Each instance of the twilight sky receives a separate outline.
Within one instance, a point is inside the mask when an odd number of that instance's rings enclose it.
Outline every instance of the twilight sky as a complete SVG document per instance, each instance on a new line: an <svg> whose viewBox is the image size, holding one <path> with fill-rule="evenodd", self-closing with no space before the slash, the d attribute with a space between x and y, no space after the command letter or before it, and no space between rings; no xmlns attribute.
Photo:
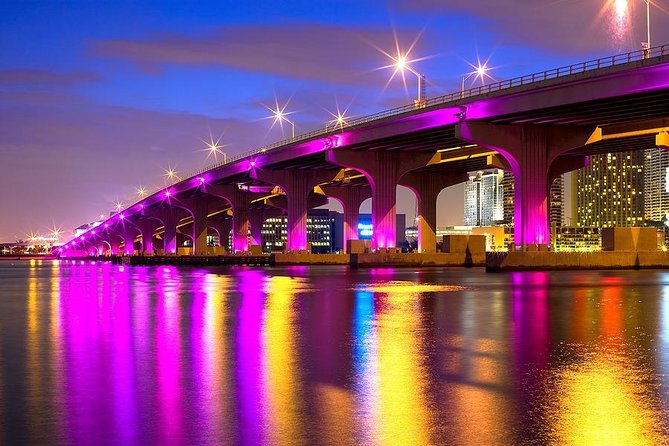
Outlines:
<svg viewBox="0 0 669 446"><path fill-rule="evenodd" d="M496 67L492 73L499 80L639 48L645 37L645 3L641 0L605 0L485 0L297 1L36 1L2 0L0 8L0 241L14 241L33 231L45 233L54 225L69 233L75 227L111 210L117 201L128 203L139 185L150 188L163 183L163 169L172 166L182 175L210 164L201 139L220 138L228 154L241 153L283 138L280 128L271 129L266 106L289 101L288 108L300 134L323 126L338 106L354 117L409 103L413 98L416 78L408 77L406 90L400 77L388 83L393 70L376 70L390 62L377 48L394 53L394 33L403 49L417 39L411 58L429 57L413 65L428 78L428 97L459 90L461 77L479 57ZM463 188L458 185L440 194L438 226L463 223ZM669 43L668 13L656 6L652 13L653 45ZM409 190L399 189L399 211L413 218L415 202Z"/></svg>

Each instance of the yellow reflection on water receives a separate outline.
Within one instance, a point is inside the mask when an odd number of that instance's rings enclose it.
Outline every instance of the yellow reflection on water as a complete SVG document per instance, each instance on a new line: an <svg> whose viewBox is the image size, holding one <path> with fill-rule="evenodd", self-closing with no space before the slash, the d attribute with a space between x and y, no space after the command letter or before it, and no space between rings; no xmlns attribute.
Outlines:
<svg viewBox="0 0 669 446"><path fill-rule="evenodd" d="M297 386L300 381L296 350L295 303L296 292L306 287L304 279L280 276L267 277L264 289L267 294L262 333L262 368L265 418L268 422L267 429L264 434L270 444L294 444L301 437L300 406L299 392Z"/></svg>
<svg viewBox="0 0 669 446"><path fill-rule="evenodd" d="M63 362L62 341L62 323L61 310L60 265L58 260L51 262L51 273L50 284L51 288L50 295L50 356L49 360L50 366L50 374L53 380L53 399L52 403L54 407L62 407L65 394L65 384L62 366ZM63 414L59 411L55 411L54 416L59 436L62 436L63 420Z"/></svg>
<svg viewBox="0 0 669 446"><path fill-rule="evenodd" d="M366 284L356 288L362 291L369 291L379 293L396 294L394 293L407 294L415 294L431 292L437 292L460 291L465 289L464 287L447 285L427 284L423 284L406 281L389 281L380 283Z"/></svg>
<svg viewBox="0 0 669 446"><path fill-rule="evenodd" d="M381 309L377 316L378 380L378 415L374 418L379 421L375 444L431 444L430 426L433 417L427 404L426 393L428 380L424 363L425 352L419 342L423 337L420 333L423 329L418 297L421 295L408 285L385 284L374 286L374 290L392 288L393 291L381 296Z"/></svg>
<svg viewBox="0 0 669 446"><path fill-rule="evenodd" d="M212 274L205 274L204 290L206 295L206 300L204 304L202 345L203 389L204 400L203 408L207 413L204 421L209 424L208 429L215 432L215 426L223 422L229 423L230 417L225 417L221 421L221 415L232 413L234 409L230 404L231 400L224 392L228 381L230 372L227 367L230 363L229 353L226 348L225 320L227 316L226 300L231 280L229 276L223 276ZM233 427L229 425L222 428L225 433L231 432Z"/></svg>
<svg viewBox="0 0 669 446"><path fill-rule="evenodd" d="M27 419L33 419L40 412L42 404L41 398L42 394L41 384L43 379L41 362L40 358L41 352L39 314L39 301L38 288L37 265L36 260L30 260L28 274L28 287L26 323L26 347L27 363L26 371L27 393L28 394L26 403L27 413ZM38 434L32 426L28 428L31 436Z"/></svg>
<svg viewBox="0 0 669 446"><path fill-rule="evenodd" d="M568 445L655 445L662 444L664 439L656 427L660 426L661 420L654 408L654 404L648 396L647 382L640 372L622 361L612 357L602 356L582 365L564 370L560 375L556 387L559 391L552 416L556 420L553 431L556 437L553 444Z"/></svg>

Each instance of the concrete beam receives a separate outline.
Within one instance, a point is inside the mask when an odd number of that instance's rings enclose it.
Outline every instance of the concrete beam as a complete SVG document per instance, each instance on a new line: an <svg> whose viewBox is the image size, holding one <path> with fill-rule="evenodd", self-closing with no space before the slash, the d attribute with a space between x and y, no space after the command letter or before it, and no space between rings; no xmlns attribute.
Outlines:
<svg viewBox="0 0 669 446"><path fill-rule="evenodd" d="M372 224L373 228L372 247L376 249L392 248L396 247L396 188L400 179L409 172L441 160L441 154L436 152L422 152L414 153L381 151L367 152L353 151L348 149L338 148L327 152L327 160L336 165L357 170L365 175L371 187L372 199Z"/></svg>
<svg viewBox="0 0 669 446"><path fill-rule="evenodd" d="M330 181L339 172L319 170L321 171L297 169L276 170L254 169L250 176L260 181L280 186L286 194L288 202L287 209L288 224L287 233L287 250L292 251L306 250L307 246L307 234L306 225L309 195L313 192L315 186Z"/></svg>
<svg viewBox="0 0 669 446"><path fill-rule="evenodd" d="M469 177L466 173L423 173L409 172L400 179L399 184L408 188L413 192L416 197L418 206L417 224L418 228L418 252L436 252L436 228L437 222L436 203L439 193L444 189L453 185L462 183L467 181Z"/></svg>
<svg viewBox="0 0 669 446"><path fill-rule="evenodd" d="M598 129L572 126L553 126L528 124L508 125L493 124L481 122L462 122L456 126L456 136L464 141L483 146L498 152L505 157L512 169L515 181L515 204L514 231L516 244L522 247L535 244L550 245L550 232L548 216L548 192L552 182L551 177L565 172L572 168L582 167L583 159L569 160L562 156L565 152L586 145L598 131Z"/></svg>

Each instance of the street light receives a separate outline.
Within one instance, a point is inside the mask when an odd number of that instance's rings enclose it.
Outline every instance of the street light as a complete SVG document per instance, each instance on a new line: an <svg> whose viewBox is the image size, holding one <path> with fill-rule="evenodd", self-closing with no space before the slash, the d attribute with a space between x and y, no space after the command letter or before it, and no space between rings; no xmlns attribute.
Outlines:
<svg viewBox="0 0 669 446"><path fill-rule="evenodd" d="M485 77L492 79L494 78L487 73L491 68L487 66L488 62L482 64L479 60L476 66L469 64L474 70L468 73L461 78L461 98L464 98L465 86L465 82L473 76L474 76L474 82L479 78L484 86L485 84Z"/></svg>
<svg viewBox="0 0 669 446"><path fill-rule="evenodd" d="M425 75L415 70L411 65L411 63L421 59L412 60L408 60L409 52L403 54L398 51L397 57L384 52L393 62L393 64L383 68L393 67L394 71L389 81L390 83L397 73L400 73L404 82L406 88L406 82L404 74L406 70L416 76L418 81L417 86L417 98L413 101L417 108L424 107L426 102L426 79Z"/></svg>
<svg viewBox="0 0 669 446"><path fill-rule="evenodd" d="M221 145L220 142L222 138L222 134L215 142L213 138L210 131L210 137L209 141L201 139L201 141L207 146L203 150L207 152L207 161L211 155L216 162L219 154L223 156L223 161L225 165L227 162L227 154L221 150L226 145Z"/></svg>
<svg viewBox="0 0 669 446"><path fill-rule="evenodd" d="M348 124L346 120L347 119L346 114L348 107L343 111L344 112L340 111L338 104L336 113L330 112L328 109L328 113L334 118L326 123L325 128L326 132L332 126L333 129L339 127L342 131L344 126Z"/></svg>
<svg viewBox="0 0 669 446"><path fill-rule="evenodd" d="M143 199L145 196L146 198L147 193L144 187L142 186L140 186L137 190L137 194L139 195L140 199Z"/></svg>
<svg viewBox="0 0 669 446"><path fill-rule="evenodd" d="M283 131L283 122L290 124L292 128L292 139L295 139L295 126L294 122L287 118L290 113L285 112L288 102L281 107L279 106L278 101L275 101L275 109L265 106L273 114L269 118L273 118L274 120L272 124L272 127L278 122Z"/></svg>
<svg viewBox="0 0 669 446"><path fill-rule="evenodd" d="M646 14L647 36L647 42L642 43L642 47L644 54L644 58L649 58L650 56L651 41L650 22L650 0L644 0L646 4ZM645 49L644 47L645 44Z"/></svg>

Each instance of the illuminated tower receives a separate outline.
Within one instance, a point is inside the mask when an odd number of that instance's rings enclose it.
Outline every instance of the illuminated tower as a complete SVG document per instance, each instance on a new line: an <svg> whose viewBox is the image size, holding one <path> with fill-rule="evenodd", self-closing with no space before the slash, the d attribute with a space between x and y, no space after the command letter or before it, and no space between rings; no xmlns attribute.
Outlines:
<svg viewBox="0 0 669 446"><path fill-rule="evenodd" d="M551 226L562 226L564 219L564 205L565 187L564 176L560 175L551 185L549 196L549 221Z"/></svg>
<svg viewBox="0 0 669 446"><path fill-rule="evenodd" d="M577 226L584 227L603 227L642 226L644 219L643 171L644 163L644 151L633 151L594 156L590 156L590 165L578 171L577 182L577 199L576 208Z"/></svg>
<svg viewBox="0 0 669 446"><path fill-rule="evenodd" d="M465 226L488 226L501 223L504 218L504 201L503 186L504 172L501 170L490 170L473 173L470 178L465 184Z"/></svg>
<svg viewBox="0 0 669 446"><path fill-rule="evenodd" d="M644 217L646 221L654 226L660 226L665 219L665 215L669 212L669 152L663 149L657 148L645 150L644 163Z"/></svg>

